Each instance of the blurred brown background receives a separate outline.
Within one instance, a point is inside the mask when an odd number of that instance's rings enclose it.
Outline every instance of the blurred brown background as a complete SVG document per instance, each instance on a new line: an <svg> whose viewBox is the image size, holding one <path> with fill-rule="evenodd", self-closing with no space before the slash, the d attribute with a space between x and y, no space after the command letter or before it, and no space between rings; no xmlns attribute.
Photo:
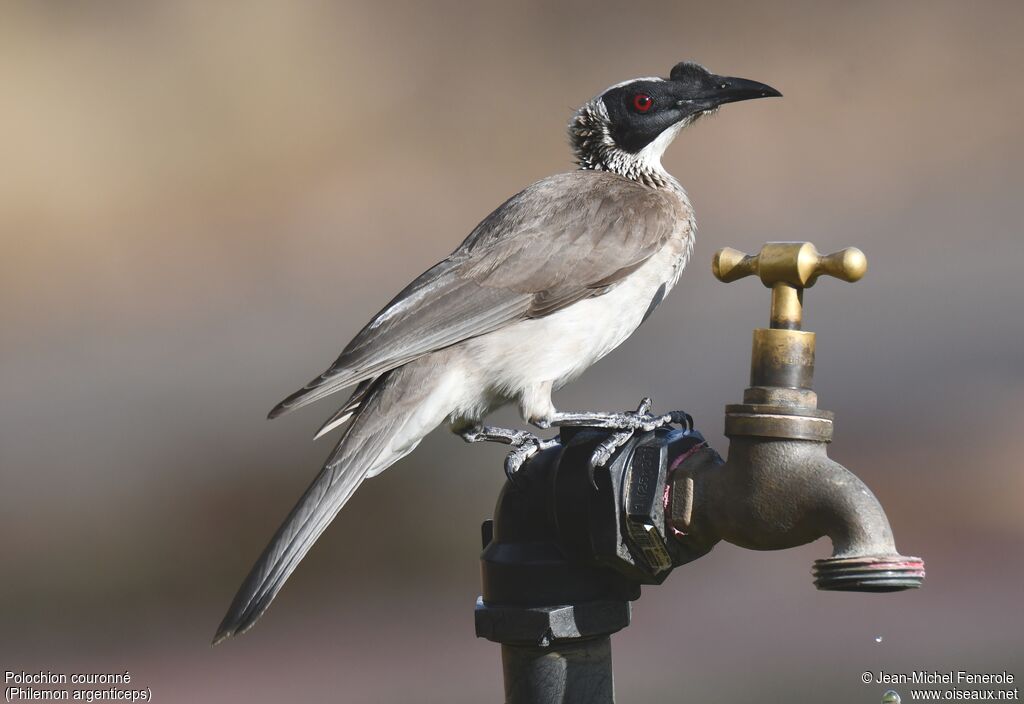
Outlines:
<svg viewBox="0 0 1024 704"><path fill-rule="evenodd" d="M694 260L671 298L628 343L555 398L565 408L623 408L652 393L659 408L685 407L722 452L722 410L746 385L750 330L767 320L768 294L751 280L724 287L709 274L712 251L726 244L753 251L766 239L811 239L824 251L855 244L866 251L872 270L860 285L825 282L809 294L809 328L819 333L817 392L839 419L832 455L863 477L887 507L901 551L927 558L930 578L921 592L887 595L818 593L808 571L828 543L764 555L722 545L635 603L633 625L613 639L620 701L878 701L880 687L859 684L862 670L1007 669L1023 678L1024 409L1024 284L1020 278L1024 140L1024 5L1017 3L662 2L470 3L196 2L5 3L0 13L0 566L0 669L129 671L163 702L475 702L500 700L498 648L473 636L479 533L503 479L500 447L472 446L437 431L415 454L358 492L252 633L211 650L209 640L238 583L330 448L308 440L331 403L270 423L265 411L326 366L357 329L407 281L450 251L491 208L533 180L571 167L564 129L574 107L616 81L666 72L679 59L771 83L787 97L732 106L680 136L665 162L689 190L702 225Z"/></svg>

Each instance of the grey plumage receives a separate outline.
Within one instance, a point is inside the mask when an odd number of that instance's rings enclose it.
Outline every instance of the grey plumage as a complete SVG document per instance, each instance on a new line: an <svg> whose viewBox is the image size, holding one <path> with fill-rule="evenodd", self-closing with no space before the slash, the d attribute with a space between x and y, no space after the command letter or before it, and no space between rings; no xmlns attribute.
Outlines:
<svg viewBox="0 0 1024 704"><path fill-rule="evenodd" d="M219 629L215 642L248 629L264 612L300 561L365 478L377 467L390 465L416 447L394 448L389 445L397 426L406 420L403 416L387 412L399 403L415 403L430 394L431 365L405 365L385 374L374 382L363 400L362 410L356 415L331 454L323 468L273 537L238 591Z"/></svg>
<svg viewBox="0 0 1024 704"><path fill-rule="evenodd" d="M426 271L390 302L348 345L335 363L325 372L277 406L270 414L273 418L406 363L422 355L486 333L520 319L547 315L586 297L599 295L652 256L690 215L681 199L668 192L653 189L611 173L596 171L579 171L548 177L524 189L489 215L448 258Z"/></svg>
<svg viewBox="0 0 1024 704"><path fill-rule="evenodd" d="M215 642L248 629L262 614L305 554L359 485L413 450L428 432L447 419L455 429L474 427L494 408L516 400L525 419L543 427L558 419L550 394L620 344L645 319L675 283L690 254L695 233L694 215L683 188L661 167L660 155L681 128L722 102L778 94L764 85L715 75L694 64L678 64L669 79L641 79L614 86L582 107L569 127L581 170L540 180L514 196L483 220L451 255L414 280L351 341L329 369L272 409L272 418L358 384L352 396L322 427L319 435L351 420L326 464L261 555L235 597L218 630Z"/></svg>

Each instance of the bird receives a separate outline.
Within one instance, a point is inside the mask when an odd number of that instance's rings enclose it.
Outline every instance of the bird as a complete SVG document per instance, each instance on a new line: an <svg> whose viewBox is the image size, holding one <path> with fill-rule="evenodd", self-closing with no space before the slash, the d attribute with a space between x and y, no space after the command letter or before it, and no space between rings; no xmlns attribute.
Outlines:
<svg viewBox="0 0 1024 704"><path fill-rule="evenodd" d="M488 413L506 404L517 404L523 419L538 428L580 424L631 431L668 422L671 417L651 415L648 399L633 413L563 412L553 406L552 394L625 341L659 305L678 280L692 252L696 230L695 213L685 190L661 165L662 154L683 129L727 103L782 95L774 88L752 80L716 75L696 62L686 61L675 64L667 78L645 77L616 83L582 105L569 120L568 131L577 169L534 182L498 207L447 257L411 282L358 333L328 369L276 406L268 415L272 419L353 386L353 394L322 426L316 437L345 426L325 465L272 538L239 589L214 637L215 644L249 629L260 618L304 556L364 480L377 475L414 450L426 434L444 423L468 442L497 441L513 445L506 471L549 443L528 432L482 425Z"/></svg>

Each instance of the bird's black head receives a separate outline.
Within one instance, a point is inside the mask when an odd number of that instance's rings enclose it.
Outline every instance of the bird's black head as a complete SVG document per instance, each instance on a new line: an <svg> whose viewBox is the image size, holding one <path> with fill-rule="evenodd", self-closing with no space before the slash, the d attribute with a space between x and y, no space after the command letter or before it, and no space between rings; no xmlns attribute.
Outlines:
<svg viewBox="0 0 1024 704"><path fill-rule="evenodd" d="M581 108L570 125L570 135L582 168L603 168L620 171L607 161L616 157L612 152L618 152L620 161L630 162L633 154L636 167L660 165L661 154L679 131L700 116L713 111L725 103L782 95L779 91L765 84L741 78L720 76L693 62L681 62L673 68L668 79L656 78L639 78L615 85Z"/></svg>

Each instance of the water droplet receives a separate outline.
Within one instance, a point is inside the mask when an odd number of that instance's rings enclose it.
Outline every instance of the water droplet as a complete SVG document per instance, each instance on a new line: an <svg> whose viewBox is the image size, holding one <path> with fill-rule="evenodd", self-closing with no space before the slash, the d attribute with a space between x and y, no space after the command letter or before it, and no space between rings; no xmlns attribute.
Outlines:
<svg viewBox="0 0 1024 704"><path fill-rule="evenodd" d="M890 689L886 691L883 695L881 700L882 704L900 704L901 698L899 694L895 691Z"/></svg>
<svg viewBox="0 0 1024 704"><path fill-rule="evenodd" d="M883 640L883 636L879 635L875 637L874 640L877 643L881 643Z"/></svg>

